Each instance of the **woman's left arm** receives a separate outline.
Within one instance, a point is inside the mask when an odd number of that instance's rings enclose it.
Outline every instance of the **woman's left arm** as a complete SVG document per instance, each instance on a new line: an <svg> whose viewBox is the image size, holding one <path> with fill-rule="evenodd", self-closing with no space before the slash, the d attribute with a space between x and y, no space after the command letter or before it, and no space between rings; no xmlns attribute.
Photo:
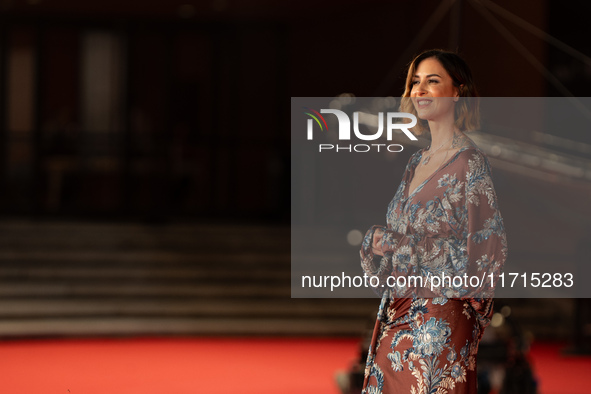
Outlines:
<svg viewBox="0 0 591 394"><path fill-rule="evenodd" d="M464 224L467 253L465 269L468 277L477 277L486 279L478 287L470 288L465 297L470 303L476 312L482 326L485 327L489 323L492 311L492 299L494 295L495 285L502 270L507 257L508 251L504 225L498 205L497 197L492 180L489 161L481 152L473 153L467 164L464 209L465 213Z"/></svg>

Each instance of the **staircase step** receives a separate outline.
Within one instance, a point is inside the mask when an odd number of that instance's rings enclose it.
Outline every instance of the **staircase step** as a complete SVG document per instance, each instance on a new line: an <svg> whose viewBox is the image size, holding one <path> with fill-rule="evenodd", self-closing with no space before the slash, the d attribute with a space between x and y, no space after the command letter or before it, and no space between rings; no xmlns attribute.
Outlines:
<svg viewBox="0 0 591 394"><path fill-rule="evenodd" d="M65 317L102 316L190 316L225 317L229 316L246 318L277 317L319 317L330 318L347 317L364 319L373 317L377 309L377 300L369 299L362 300L332 299L321 300L309 299L287 299L283 300L269 299L252 300L226 299L192 299L168 300L161 297L150 299L125 299L115 298L96 300L65 299L51 300L44 299L6 300L0 300L0 319L19 318L45 318L55 316Z"/></svg>
<svg viewBox="0 0 591 394"><path fill-rule="evenodd" d="M228 318L169 318L165 317L151 318L124 317L119 318L48 319L36 320L0 321L0 337L5 338L61 336L68 337L94 336L181 335L195 336L200 335L221 335L236 336L249 335L306 336L310 335L323 336L362 336L368 328L366 321L347 318L272 318L250 319Z"/></svg>
<svg viewBox="0 0 591 394"><path fill-rule="evenodd" d="M126 282L120 283L94 283L64 283L60 284L48 283L37 283L28 282L20 284L8 283L0 284L0 297L24 297L28 296L39 297L88 297L119 296L123 297L130 296L158 296L169 297L173 296L228 297L276 297L289 298L291 293L290 288L282 284L278 285L269 284L263 285L245 283L230 287L223 284L180 284L176 283L164 284L151 284L147 283L139 284Z"/></svg>
<svg viewBox="0 0 591 394"><path fill-rule="evenodd" d="M89 278L100 280L109 279L157 279L168 280L172 279L191 280L205 279L222 281L236 279L243 279L250 276L258 280L286 280L289 284L290 272L289 267L285 269L270 269L259 267L238 267L232 266L230 270L227 266L197 267L168 267L163 266L153 267L124 267L110 265L106 267L89 266L85 267L82 263L74 266L39 266L29 267L23 266L17 267L0 265L0 281L18 280L24 278L28 280L54 280L58 279L71 280Z"/></svg>

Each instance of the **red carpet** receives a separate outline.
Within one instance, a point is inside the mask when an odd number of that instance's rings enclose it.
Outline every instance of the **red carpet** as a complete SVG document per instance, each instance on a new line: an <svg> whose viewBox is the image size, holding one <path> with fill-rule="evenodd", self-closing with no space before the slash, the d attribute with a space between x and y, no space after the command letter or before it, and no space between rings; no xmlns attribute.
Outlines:
<svg viewBox="0 0 591 394"><path fill-rule="evenodd" d="M325 394L339 393L333 377L335 369L345 369L356 355L358 340L318 339L224 339L142 339L120 340L83 340L8 342L0 343L0 393L13 394L184 394L208 393L259 394L271 393L300 394L321 393Z"/></svg>
<svg viewBox="0 0 591 394"><path fill-rule="evenodd" d="M591 356L566 356L561 353L565 346L564 344L556 344L536 343L532 348L530 352L531 360L535 372L538 378L540 386L540 394L587 394L591 393Z"/></svg>
<svg viewBox="0 0 591 394"><path fill-rule="evenodd" d="M211 339L141 339L17 341L0 343L0 393L22 394L157 394L213 393L254 394L278 393L293 394L338 394L334 378L335 370L347 368L357 354L358 339L255 339L215 338ZM530 355L540 382L540 394L576 394L591 393L588 382L591 378L591 357L565 357L560 355L563 344L535 344Z"/></svg>

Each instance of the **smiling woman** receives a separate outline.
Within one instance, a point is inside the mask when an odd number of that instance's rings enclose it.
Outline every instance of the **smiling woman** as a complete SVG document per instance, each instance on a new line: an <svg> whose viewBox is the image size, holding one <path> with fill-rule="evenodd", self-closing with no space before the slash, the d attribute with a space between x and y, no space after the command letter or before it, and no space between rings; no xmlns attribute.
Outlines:
<svg viewBox="0 0 591 394"><path fill-rule="evenodd" d="M408 163L401 183L387 210L386 226L375 225L365 235L360 253L362 267L366 275L383 285L376 287L382 298L367 359L363 393L436 393L440 394L477 393L476 356L479 342L492 314L494 287L472 286L472 278L495 278L500 272L508 254L503 223L498 207L487 158L464 133L478 127L478 100L470 71L465 62L455 53L434 50L421 54L410 64L401 110L415 114L421 120L413 132L429 131L432 145L415 153ZM429 289L399 286L401 277L424 277ZM439 276L470 278L470 282L438 286L434 280Z"/></svg>
<svg viewBox="0 0 591 394"><path fill-rule="evenodd" d="M434 100L435 96L440 98L436 100L453 99L455 103L453 113L455 126L460 130L468 132L479 128L479 105L478 92L474 83L470 69L461 57L454 53L438 50L431 50L422 53L414 59L409 67L400 110L419 116L415 104L418 97L427 100ZM412 130L417 134L430 130L427 118L421 118L417 126Z"/></svg>
<svg viewBox="0 0 591 394"><path fill-rule="evenodd" d="M454 123L454 114L452 110L459 94L458 89L454 84L452 79L438 60L433 57L428 58L421 62L412 78L412 88L411 92L412 102L420 118L428 121L442 123L440 122Z"/></svg>

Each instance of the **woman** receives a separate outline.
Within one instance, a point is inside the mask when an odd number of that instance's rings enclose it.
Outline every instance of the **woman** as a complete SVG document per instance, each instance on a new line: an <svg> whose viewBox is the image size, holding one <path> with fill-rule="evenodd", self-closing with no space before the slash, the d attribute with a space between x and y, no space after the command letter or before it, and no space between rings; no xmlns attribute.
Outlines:
<svg viewBox="0 0 591 394"><path fill-rule="evenodd" d="M432 50L418 55L409 66L401 110L415 114L420 120L414 132L428 131L431 136L431 145L415 153L408 163L401 183L387 210L387 226L372 226L365 236L360 254L362 266L366 274L379 279L378 291L383 293L367 361L363 393L476 393L476 355L479 342L492 314L494 280L501 270L507 255L505 231L498 207L487 158L464 133L479 128L478 97L469 68L459 56L451 52ZM439 282L434 277L482 278L480 282ZM421 286L407 285L411 276L419 276L426 281Z"/></svg>

